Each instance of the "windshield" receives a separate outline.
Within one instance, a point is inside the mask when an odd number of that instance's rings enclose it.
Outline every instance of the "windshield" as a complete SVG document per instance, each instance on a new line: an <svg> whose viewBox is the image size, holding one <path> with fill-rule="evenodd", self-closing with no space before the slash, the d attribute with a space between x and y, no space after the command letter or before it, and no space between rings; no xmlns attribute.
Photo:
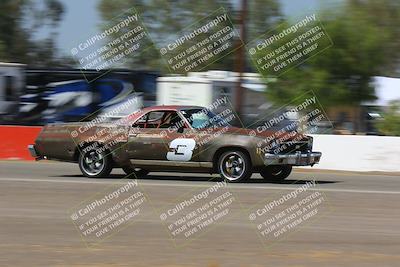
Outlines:
<svg viewBox="0 0 400 267"><path fill-rule="evenodd" d="M230 125L227 121L227 120L222 113L218 114L215 114L205 108L203 109L199 108L197 109L193 109L181 110L181 112L193 128L198 129L210 128L215 127L226 127L226 126L230 127Z"/></svg>

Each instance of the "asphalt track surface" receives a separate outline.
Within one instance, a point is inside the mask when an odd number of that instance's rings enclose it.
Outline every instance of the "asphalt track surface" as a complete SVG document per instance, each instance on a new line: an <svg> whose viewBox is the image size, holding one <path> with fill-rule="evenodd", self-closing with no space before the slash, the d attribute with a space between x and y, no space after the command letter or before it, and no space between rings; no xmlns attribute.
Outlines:
<svg viewBox="0 0 400 267"><path fill-rule="evenodd" d="M122 185L128 181L120 170L115 170L109 179L89 179L81 176L78 168L75 164L47 162L0 162L0 266L214 266L400 266L400 174L371 174L297 170L282 184L268 183L256 175L247 183L229 185L229 190L241 202L230 207L233 215L223 222L218 222L202 234L193 238L174 240L159 216L164 207L174 206L179 198L209 188L219 182L218 178L211 180L212 176L200 174L154 173L147 177L136 180L151 203L151 208L144 208L134 222L101 242L90 246L82 238L70 217L71 209L84 200L112 186ZM285 233L277 238L263 239L257 231L256 225L249 220L249 213L269 199L291 192L313 180L317 183L309 192L320 192L326 201L319 207L320 212L312 219L294 227L290 233Z"/></svg>

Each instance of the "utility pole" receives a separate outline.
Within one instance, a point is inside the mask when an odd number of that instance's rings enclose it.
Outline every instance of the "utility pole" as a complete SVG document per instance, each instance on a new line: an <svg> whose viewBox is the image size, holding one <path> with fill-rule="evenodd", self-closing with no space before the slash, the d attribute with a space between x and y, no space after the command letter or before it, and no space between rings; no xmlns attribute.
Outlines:
<svg viewBox="0 0 400 267"><path fill-rule="evenodd" d="M246 41L246 21L248 4L248 0L241 0L241 8L239 12L239 20L240 34L240 38L237 43L239 48L236 51L235 70L238 74L236 89L235 102L235 108L237 113L240 118L242 114L242 106L244 102L244 95L242 85L243 77L243 73L245 69L246 62L245 55L245 48L240 39L245 43Z"/></svg>

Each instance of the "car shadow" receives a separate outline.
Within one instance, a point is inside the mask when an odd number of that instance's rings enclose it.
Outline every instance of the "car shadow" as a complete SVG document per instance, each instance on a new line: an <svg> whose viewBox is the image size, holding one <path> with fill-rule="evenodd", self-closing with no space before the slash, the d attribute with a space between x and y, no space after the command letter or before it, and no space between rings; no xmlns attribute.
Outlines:
<svg viewBox="0 0 400 267"><path fill-rule="evenodd" d="M76 174L74 175L63 175L53 176L51 177L73 178L83 178L88 180L92 180L115 179L134 179L136 178L142 180L162 180L169 181L167 180L182 181L201 181L205 182L210 181L216 181L214 182L222 181L222 178L218 177L208 176L195 176L175 175L164 175L150 174L146 176L137 177L133 174L128 175L120 174L111 174L106 177L98 178L89 178L81 174Z"/></svg>
<svg viewBox="0 0 400 267"><path fill-rule="evenodd" d="M138 179L145 180L166 180L164 181L170 180L179 181L208 182L208 181L219 182L223 180L221 177L215 177L210 175L198 176L187 176L183 174L181 175L164 175L150 174L144 177L138 177Z"/></svg>
<svg viewBox="0 0 400 267"><path fill-rule="evenodd" d="M326 184L339 183L343 181L322 180L320 181L317 180L307 179L298 179L300 180L292 179L286 179L282 181L270 181L263 179L251 179L245 182L248 183L256 183L263 184L267 183L272 184L305 184L313 181L317 184Z"/></svg>
<svg viewBox="0 0 400 267"><path fill-rule="evenodd" d="M188 176L184 174L180 175L159 175L156 173L150 173L148 176L137 177L133 174L128 175L120 174L111 174L107 177L103 178L88 178L80 174L72 175L65 175L55 176L53 177L74 178L84 178L90 180L115 179L134 179L147 180L170 181L180 181L203 182L221 182L222 178L215 176L208 175L200 176ZM299 180L293 179L286 179L282 181L269 181L264 179L256 178L251 179L238 184L305 184L313 181L317 184L325 184L340 183L343 181L324 180L300 179Z"/></svg>

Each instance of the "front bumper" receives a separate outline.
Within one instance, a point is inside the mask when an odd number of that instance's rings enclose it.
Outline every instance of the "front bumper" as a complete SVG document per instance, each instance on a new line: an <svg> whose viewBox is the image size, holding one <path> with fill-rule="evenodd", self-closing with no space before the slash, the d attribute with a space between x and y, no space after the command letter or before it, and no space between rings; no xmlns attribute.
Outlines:
<svg viewBox="0 0 400 267"><path fill-rule="evenodd" d="M299 151L295 153L285 154L274 154L266 153L265 155L264 164L267 165L283 165L304 166L312 166L320 161L322 154L321 152L313 152L303 153Z"/></svg>

